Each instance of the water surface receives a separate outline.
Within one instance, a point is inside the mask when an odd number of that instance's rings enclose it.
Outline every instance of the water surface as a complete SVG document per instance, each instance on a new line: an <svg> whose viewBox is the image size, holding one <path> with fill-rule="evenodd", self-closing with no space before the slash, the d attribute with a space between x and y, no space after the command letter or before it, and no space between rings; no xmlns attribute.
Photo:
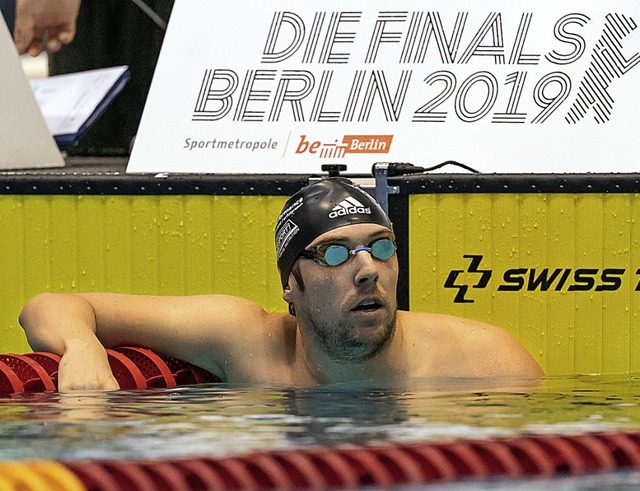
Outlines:
<svg viewBox="0 0 640 491"><path fill-rule="evenodd" d="M528 434L573 434L619 430L640 430L640 380L633 376L582 376L566 378L547 377L534 387L514 381L484 382L460 379L435 379L417 380L403 386L378 388L343 384L301 389L279 387L214 384L142 391L45 393L0 398L0 460L44 459L65 460L92 458L176 458L192 456L225 456L263 450L304 448L313 445L372 444L386 442L404 443L460 439L480 439Z"/></svg>

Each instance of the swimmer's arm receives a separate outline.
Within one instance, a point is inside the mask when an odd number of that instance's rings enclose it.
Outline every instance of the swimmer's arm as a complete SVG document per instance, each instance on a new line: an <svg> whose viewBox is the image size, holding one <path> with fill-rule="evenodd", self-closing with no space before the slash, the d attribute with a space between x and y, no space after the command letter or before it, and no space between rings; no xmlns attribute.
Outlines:
<svg viewBox="0 0 640 491"><path fill-rule="evenodd" d="M107 293L90 293L86 294L42 294L29 301L19 316L32 349L53 352L63 356L64 361L79 367L84 359L99 376L97 382L87 380L82 370L81 376L64 372L61 364L60 382L63 388L72 381L75 388L82 388L84 383L93 388L113 388L105 375L106 354L103 347L113 347L121 345L137 345L199 365L224 379L223 364L235 361L225 359L226 354L250 337L248 331L261 325L267 315L259 306L245 299L220 295L186 296L181 297L128 295ZM82 377L82 382L74 379Z"/></svg>

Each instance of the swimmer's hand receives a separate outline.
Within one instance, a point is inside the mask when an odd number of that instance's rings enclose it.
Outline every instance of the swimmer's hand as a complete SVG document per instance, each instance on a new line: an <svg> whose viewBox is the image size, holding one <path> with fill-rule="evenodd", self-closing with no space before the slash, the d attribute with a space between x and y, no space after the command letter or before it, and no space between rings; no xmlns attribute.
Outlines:
<svg viewBox="0 0 640 491"><path fill-rule="evenodd" d="M68 344L59 364L58 379L58 392L65 392L73 390L119 390L120 387L111 370L105 349L100 345L94 345L81 341L77 341Z"/></svg>

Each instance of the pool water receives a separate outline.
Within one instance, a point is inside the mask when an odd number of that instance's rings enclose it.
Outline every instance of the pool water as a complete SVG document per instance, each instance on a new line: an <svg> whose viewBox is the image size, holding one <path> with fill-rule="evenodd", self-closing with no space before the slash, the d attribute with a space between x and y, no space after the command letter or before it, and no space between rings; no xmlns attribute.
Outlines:
<svg viewBox="0 0 640 491"><path fill-rule="evenodd" d="M268 386L247 386L212 384L140 391L41 393L0 398L0 461L43 459L63 461L82 459L172 459L193 456L231 456L250 452L357 444L402 443L552 434L570 435L621 430L629 431L640 430L640 380L634 376L577 376L573 377L546 377L533 386L514 380L483 381L462 379L418 379L399 387L369 387L362 385L338 384L304 389ZM607 486L586 487L592 480L553 479L555 489L628 489L638 488L640 473L610 473ZM477 489L519 489L514 481L501 488L499 482L476 483ZM533 488L531 481L526 489L543 489L544 480L537 480L539 488ZM440 489L456 489L455 484L440 485ZM397 489L419 489L407 486Z"/></svg>

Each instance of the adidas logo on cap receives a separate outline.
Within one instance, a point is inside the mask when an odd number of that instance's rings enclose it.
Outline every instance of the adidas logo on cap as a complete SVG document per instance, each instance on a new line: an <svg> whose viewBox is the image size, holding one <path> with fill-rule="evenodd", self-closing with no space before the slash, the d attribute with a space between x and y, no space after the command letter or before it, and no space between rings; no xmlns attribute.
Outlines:
<svg viewBox="0 0 640 491"><path fill-rule="evenodd" d="M342 201L333 208L331 213L329 214L329 218L336 218L342 216L357 214L371 214L371 208L365 206L353 197L348 197Z"/></svg>

